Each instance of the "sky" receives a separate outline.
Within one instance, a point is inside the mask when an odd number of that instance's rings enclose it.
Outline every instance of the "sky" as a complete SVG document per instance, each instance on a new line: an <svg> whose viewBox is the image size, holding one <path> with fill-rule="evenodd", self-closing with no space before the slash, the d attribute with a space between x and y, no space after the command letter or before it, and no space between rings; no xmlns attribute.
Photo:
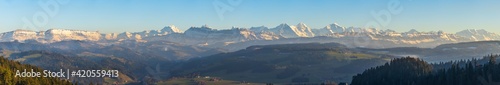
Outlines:
<svg viewBox="0 0 500 85"><path fill-rule="evenodd" d="M335 23L345 27L364 27L368 24L372 24L379 25L378 29L390 29L403 32L413 29L420 31L436 31L441 30L452 33L467 29L484 29L491 32L500 33L500 4L500 0L0 0L0 32L5 32L20 29L24 29L40 31L50 29L72 29L97 31L105 33L138 32L146 30L159 30L166 26L173 25L182 30L186 30L190 27L198 27L204 25L218 29L229 29L233 27L242 27L246 28L260 26L264 26L272 28L284 23L295 25L299 23L304 23L313 29L322 28L330 24ZM398 11L389 11L395 8L402 8ZM386 13L389 17L380 15Z"/></svg>

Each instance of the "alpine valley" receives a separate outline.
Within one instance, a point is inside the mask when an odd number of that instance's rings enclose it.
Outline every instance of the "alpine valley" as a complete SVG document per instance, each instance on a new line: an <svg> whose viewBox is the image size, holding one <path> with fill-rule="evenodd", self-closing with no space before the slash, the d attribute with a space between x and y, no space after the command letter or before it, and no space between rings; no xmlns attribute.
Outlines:
<svg viewBox="0 0 500 85"><path fill-rule="evenodd" d="M398 32L389 29L383 30L372 28L344 27L334 23L321 28L312 29L302 22L296 25L280 24L274 27L261 26L246 28L215 29L208 26L191 27L183 32L174 26L167 26L158 30L148 30L140 32L106 33L95 31L60 29L51 29L43 31L35 31L22 29L6 32L0 34L0 44L1 56L10 60L36 66L45 69L53 70L62 69L110 69L119 70L121 76L116 78L74 78L70 80L85 84L91 83L114 84L196 84L221 79L225 79L213 84L239 84L243 82L248 82L258 84L274 83L283 84L289 83L322 82L328 81L337 82L351 82L354 75L361 73L366 69L378 66L391 61L391 59L409 56L420 58L428 62L438 62L477 58L490 54L500 53L500 40L500 35L480 29L469 29L454 33L447 33L439 30L427 32L423 32L413 29L406 32Z"/></svg>

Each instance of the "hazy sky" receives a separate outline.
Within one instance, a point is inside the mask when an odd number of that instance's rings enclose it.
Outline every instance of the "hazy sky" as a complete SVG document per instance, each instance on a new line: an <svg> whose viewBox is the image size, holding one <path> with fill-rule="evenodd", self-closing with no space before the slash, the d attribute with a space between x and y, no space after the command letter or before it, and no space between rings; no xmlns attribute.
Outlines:
<svg viewBox="0 0 500 85"><path fill-rule="evenodd" d="M322 28L329 24L336 23L346 27L363 27L368 23L377 20L372 16L371 12L378 12L382 10L387 10L391 0L243 0L239 3L229 1L238 1L238 0L61 0L61 3L49 2L58 0L0 0L0 32L11 31L17 29L22 29L29 22L33 24L37 28L26 28L30 30L44 30L52 28L73 29L100 31L104 33L115 33L127 31L132 32L136 32L146 30L157 30L169 25L174 25L178 27L182 30L185 30L192 26L201 26L206 24L211 27L219 29L228 29L234 26L239 27L266 26L272 28L282 23L287 23L293 25L303 22L312 28ZM500 32L500 5L500 0L392 0L399 1L403 10L398 14L391 14L391 20L383 29L392 29L398 31L407 31L411 29L416 29L420 31L433 31L442 30L448 32L455 32L466 29L485 29L492 32ZM42 3L46 2L58 4L58 7L50 6L49 9L60 9L55 12L46 12ZM234 9L223 13L221 18L218 16L222 13L217 12L215 6L227 6L222 9ZM218 2L222 4L213 5ZM26 22L22 20L26 18Z"/></svg>

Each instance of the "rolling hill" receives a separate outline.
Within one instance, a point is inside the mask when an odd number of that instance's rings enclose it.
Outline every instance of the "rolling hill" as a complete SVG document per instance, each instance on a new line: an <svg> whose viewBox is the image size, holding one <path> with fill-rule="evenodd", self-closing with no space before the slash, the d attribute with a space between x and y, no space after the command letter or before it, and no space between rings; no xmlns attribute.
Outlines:
<svg viewBox="0 0 500 85"><path fill-rule="evenodd" d="M499 54L500 52L500 41L478 41L476 42L465 42L459 43L443 44L438 46L434 48L429 48L407 47L403 47L393 48L381 49L359 48L358 49L368 52L372 53L385 54L397 56L402 57L409 56L418 57L428 62L441 62L457 60L462 60L474 58L482 58L481 56L489 54Z"/></svg>
<svg viewBox="0 0 500 85"><path fill-rule="evenodd" d="M184 76L188 75L193 76L208 76L219 77L223 79L238 81L243 81L261 83L321 83L326 81L349 82L352 76L363 71L363 70L374 66L381 65L393 57L386 55L379 55L360 52L337 43L326 43L322 44L318 43L306 43L304 44L290 44L274 45L252 46L240 51L218 54L206 57L192 59L175 68L170 72L175 76Z"/></svg>

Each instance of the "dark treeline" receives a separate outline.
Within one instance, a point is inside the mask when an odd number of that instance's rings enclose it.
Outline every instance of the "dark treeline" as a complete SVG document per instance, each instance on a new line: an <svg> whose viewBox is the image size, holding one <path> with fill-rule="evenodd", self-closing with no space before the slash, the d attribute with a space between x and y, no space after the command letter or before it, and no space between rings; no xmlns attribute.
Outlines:
<svg viewBox="0 0 500 85"><path fill-rule="evenodd" d="M376 67L366 70L361 74L354 76L351 85L500 85L500 65L496 63L496 59L499 55L489 55L485 56L483 60L487 60L487 62L483 63L479 60L474 59L466 61L461 61L441 63L431 65L421 59L409 57L400 58L392 60L384 65Z"/></svg>
<svg viewBox="0 0 500 85"><path fill-rule="evenodd" d="M25 69L29 70L33 69L35 73L36 72L40 72L44 71L42 69L35 66L22 64L21 63L10 60L5 59L4 57L0 56L0 85L71 85L72 83L66 80L62 80L58 78L34 77L25 77L27 78L19 77L15 77L16 71L16 70L20 70Z"/></svg>

